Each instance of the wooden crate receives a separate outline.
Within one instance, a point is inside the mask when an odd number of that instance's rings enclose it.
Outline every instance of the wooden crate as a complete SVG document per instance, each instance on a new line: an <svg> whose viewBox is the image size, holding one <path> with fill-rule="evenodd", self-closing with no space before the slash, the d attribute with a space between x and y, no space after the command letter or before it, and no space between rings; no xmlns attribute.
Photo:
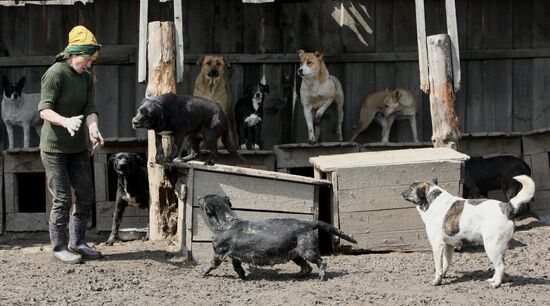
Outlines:
<svg viewBox="0 0 550 306"><path fill-rule="evenodd" d="M116 207L115 200L117 184L117 177L112 165L108 161L111 155L121 152L141 153L146 154L147 150L147 140L142 138L106 138L104 146L94 153L93 157L94 183L96 199L95 218L96 231L99 232L111 231L113 214ZM125 210L121 223L120 228L140 228L147 227L148 223L148 209L140 209L128 206Z"/></svg>
<svg viewBox="0 0 550 306"><path fill-rule="evenodd" d="M334 242L337 249L356 251L396 251L428 249L429 247L423 223L413 204L401 199L400 194L414 181L438 178L440 185L452 194L461 194L464 163L468 156L446 148L424 148L414 149L356 153L310 158L318 177L326 178L332 182L332 195L331 202L332 224L351 235L359 242L355 245L337 238Z"/></svg>
<svg viewBox="0 0 550 306"><path fill-rule="evenodd" d="M243 219L256 220L272 218L284 218L288 217L306 220L317 220L319 215L319 196L320 188L328 188L330 182L305 177L281 173L223 165L205 166L197 162L177 164L179 175L184 181L185 187L185 196L179 197L185 199L185 203L180 203L179 210L178 234L179 240L188 252L188 258L198 261L205 262L209 261L213 254L211 241L212 235L203 218L198 202L199 197L212 193L230 196L235 213Z"/></svg>
<svg viewBox="0 0 550 306"><path fill-rule="evenodd" d="M470 156L483 157L488 157L504 155L512 155L518 157L522 157L522 135L518 132L511 133L493 132L479 132L477 133L472 133L462 134L459 142L458 143L458 151Z"/></svg>
<svg viewBox="0 0 550 306"><path fill-rule="evenodd" d="M310 162L310 158L322 155L341 154L348 153L359 152L359 147L357 143L353 142L324 142L312 145L307 143L285 144L273 146L274 153L275 151L277 172L294 173L294 169L312 168L312 164Z"/></svg>
<svg viewBox="0 0 550 306"><path fill-rule="evenodd" d="M531 167L532 173L532 177L536 185L536 191L534 196L534 200L530 205L531 210L546 224L550 224L550 128L527 132L522 136L523 150L523 157L526 163Z"/></svg>
<svg viewBox="0 0 550 306"><path fill-rule="evenodd" d="M4 177L5 207L5 218L6 216L5 228L5 232L37 231L48 231L48 218L51 207L51 196L47 188L44 168L40 156L40 152L38 148L16 148L4 151L3 156L4 162L3 173ZM44 184L38 189L43 190L44 203L32 203L32 205L36 205L45 211L35 212L24 212L23 206L30 204L20 201L21 194L19 194L19 190L25 190L28 192L36 192L38 186L28 186L24 188L19 188L19 181L20 175L35 175L44 176Z"/></svg>

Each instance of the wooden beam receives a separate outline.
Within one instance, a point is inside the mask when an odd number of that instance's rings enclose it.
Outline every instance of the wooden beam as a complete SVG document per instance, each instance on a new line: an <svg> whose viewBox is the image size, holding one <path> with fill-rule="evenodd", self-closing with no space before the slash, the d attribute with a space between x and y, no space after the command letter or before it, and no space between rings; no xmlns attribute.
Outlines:
<svg viewBox="0 0 550 306"><path fill-rule="evenodd" d="M420 78L420 87L423 92L429 93L428 68L427 50L426 41L425 18L424 4L424 0L415 0L416 12L417 35L418 53L419 68Z"/></svg>
<svg viewBox="0 0 550 306"><path fill-rule="evenodd" d="M145 82L147 75L147 40L148 32L147 34L148 22L148 0L140 0L139 33L139 39L138 46L139 50L138 63L138 83L142 83Z"/></svg>
<svg viewBox="0 0 550 306"><path fill-rule="evenodd" d="M454 90L455 92L459 90L461 85L460 55L459 42L457 25L456 14L455 0L445 0L446 9L447 27L447 32L450 38L450 42L452 65L453 78Z"/></svg>
<svg viewBox="0 0 550 306"><path fill-rule="evenodd" d="M432 35L428 37L428 51L430 91L430 107L432 122L432 142L435 147L449 147L456 150L460 134L458 127L458 120L455 113L454 106L456 98L453 91L452 74L450 54L450 40L447 34Z"/></svg>
<svg viewBox="0 0 550 306"><path fill-rule="evenodd" d="M550 58L550 48L544 48L540 49L510 49L488 50L465 50L461 51L461 59L466 61L485 60L508 59L517 59ZM337 56L326 56L325 60L330 63L373 63L396 62L414 62L418 61L418 52L383 52L381 53L357 53L341 54ZM294 54L249 54L231 53L229 54L221 54L230 60L232 64L274 64L297 63L297 56ZM133 45L114 45L112 46L103 46L112 48L112 51L103 50L101 55L96 63L98 65L130 65L136 63L136 52L137 46ZM53 62L53 56L11 56L9 57L0 57L0 67L17 67L50 66ZM184 64L195 65L201 54L187 54L184 60Z"/></svg>
<svg viewBox="0 0 550 306"><path fill-rule="evenodd" d="M183 29L182 6L181 0L174 0L174 21L175 27L176 61L176 81L179 83L183 81L184 65L184 50Z"/></svg>
<svg viewBox="0 0 550 306"><path fill-rule="evenodd" d="M146 97L156 96L164 93L176 91L176 85L174 75L175 68L174 49L174 35L172 22L150 22L148 29L148 79L146 93ZM153 130L148 130L148 161L147 166L148 170L150 195L149 226L149 236L151 240L156 241L162 240L166 237L163 231L163 225L165 222L163 214L165 209L169 206L171 197L167 195L171 186L170 182L167 179L164 167L156 163L155 159L156 153L155 138L155 134ZM163 141L163 148L169 145Z"/></svg>

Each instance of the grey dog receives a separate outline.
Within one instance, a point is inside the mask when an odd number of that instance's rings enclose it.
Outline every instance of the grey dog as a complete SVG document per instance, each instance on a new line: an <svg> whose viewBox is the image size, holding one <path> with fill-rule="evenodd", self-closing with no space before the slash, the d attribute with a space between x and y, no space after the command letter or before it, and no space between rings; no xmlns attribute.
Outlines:
<svg viewBox="0 0 550 306"><path fill-rule="evenodd" d="M234 215L231 209L231 203L228 197L211 194L199 198L199 204L204 214L204 219L214 234L213 245L215 253L210 265L201 270L201 275L205 276L212 270L218 267L228 255L232 260L233 268L241 279L245 279L245 272L241 264L242 262L260 266L271 265L285 263L291 260L302 268L297 276L302 277L307 276L313 270L307 261L317 264L319 271L319 280L326 280L325 274L326 264L322 259L318 247L318 242L314 230L319 229L342 238L353 243L358 243L354 239L333 226L321 221L306 221L288 218L274 219L268 219L256 222L240 219Z"/></svg>

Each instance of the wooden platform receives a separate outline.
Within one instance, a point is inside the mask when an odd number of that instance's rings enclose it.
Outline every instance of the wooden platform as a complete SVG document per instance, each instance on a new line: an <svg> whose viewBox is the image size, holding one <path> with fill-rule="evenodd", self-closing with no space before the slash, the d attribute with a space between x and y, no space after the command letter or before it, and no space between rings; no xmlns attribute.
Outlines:
<svg viewBox="0 0 550 306"><path fill-rule="evenodd" d="M276 156L277 170L279 172L291 173L293 168L311 168L310 158L322 155L329 155L359 152L359 147L357 143L353 142L324 142L311 145L307 143L285 144L274 146L273 149Z"/></svg>
<svg viewBox="0 0 550 306"><path fill-rule="evenodd" d="M522 155L522 134L519 132L508 133L498 132L479 132L477 133L465 133L461 135L461 139L458 143L458 151L470 156L483 157L489 157L503 155L511 155L521 157Z"/></svg>
<svg viewBox="0 0 550 306"><path fill-rule="evenodd" d="M179 188L181 201L179 209L181 217L178 222L178 235L190 258L197 261L205 262L210 260L212 255L211 232L202 218L198 200L201 196L213 193L230 196L234 211L241 218L252 220L289 217L307 220L318 220L320 202L319 191L322 186L328 187L331 182L282 173L222 165L205 166L198 162L189 163L172 163L172 169L176 168L186 188Z"/></svg>
<svg viewBox="0 0 550 306"><path fill-rule="evenodd" d="M399 194L414 181L425 179L438 178L440 185L451 193L461 194L464 161L470 157L453 150L444 148L423 148L421 149L395 150L379 152L367 152L315 157L310 159L315 169L316 177L325 178L332 183L331 211L333 224L354 237L359 243L355 245L342 240L335 240L335 248L354 251L396 251L429 249L423 222L412 204L401 199Z"/></svg>

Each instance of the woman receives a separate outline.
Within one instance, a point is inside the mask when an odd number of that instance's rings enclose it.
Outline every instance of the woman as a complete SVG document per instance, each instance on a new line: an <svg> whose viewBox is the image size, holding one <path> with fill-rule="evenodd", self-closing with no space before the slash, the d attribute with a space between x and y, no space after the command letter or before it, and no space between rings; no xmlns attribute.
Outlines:
<svg viewBox="0 0 550 306"><path fill-rule="evenodd" d="M81 263L83 258L93 259L102 257L100 252L88 246L85 242L85 232L92 205L95 201L90 161L90 155L86 145L86 133L81 124L84 117L88 131L88 135L93 145L93 149L103 145L103 139L98 129L98 118L93 96L93 79L89 69L99 53L100 46L91 32L83 26L76 26L70 31L68 44L64 51L56 56L56 61L41 78L41 100L37 108L44 123L40 139L41 158L45 168L48 188L53 197L49 223L49 230L53 257L61 262L70 263ZM71 185L74 189L76 198L73 215L69 217L72 205Z"/></svg>

